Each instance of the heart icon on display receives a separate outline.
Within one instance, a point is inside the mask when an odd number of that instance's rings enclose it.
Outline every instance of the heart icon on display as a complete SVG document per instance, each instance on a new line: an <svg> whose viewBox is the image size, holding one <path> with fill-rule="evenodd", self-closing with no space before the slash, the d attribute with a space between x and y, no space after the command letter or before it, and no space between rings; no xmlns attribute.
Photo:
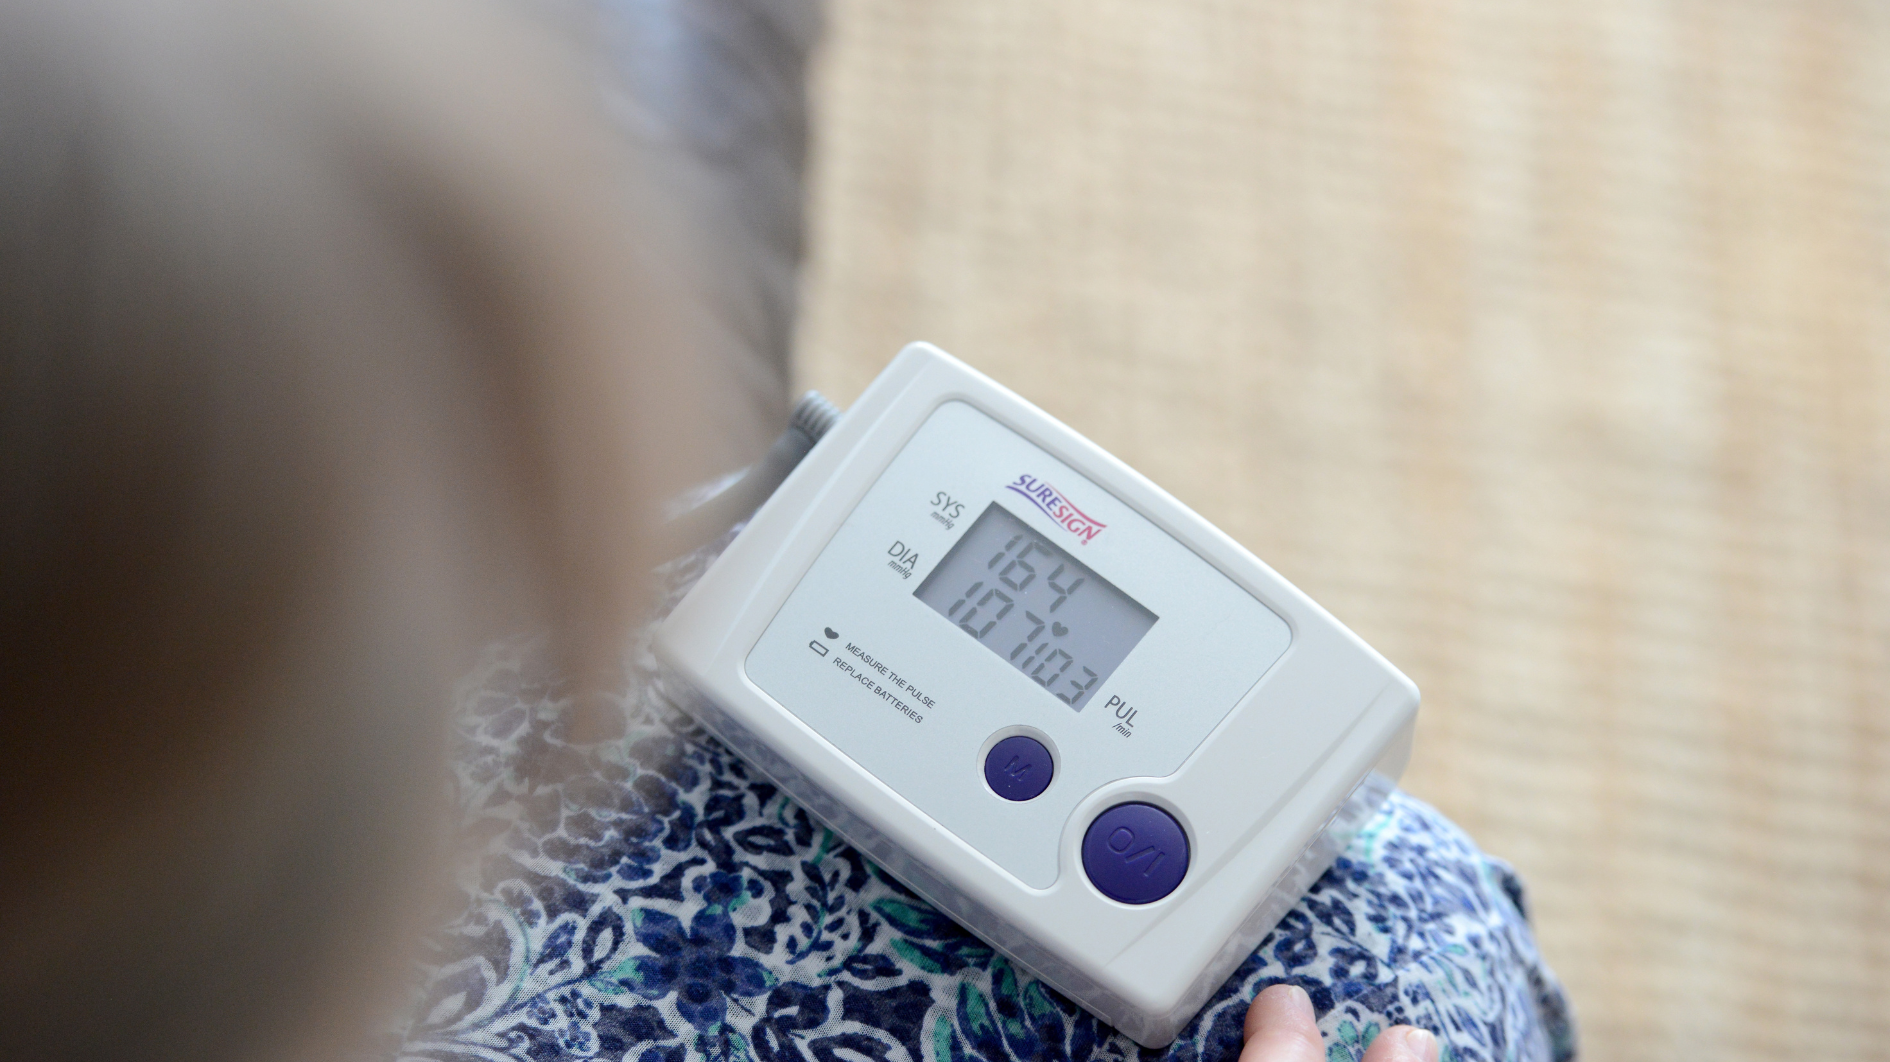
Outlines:
<svg viewBox="0 0 1890 1062"><path fill-rule="evenodd" d="M1061 637L1067 635L1069 628L1058 622L1053 622L1051 630L1054 636Z"/></svg>
<svg viewBox="0 0 1890 1062"><path fill-rule="evenodd" d="M837 631L829 627L830 628L824 628L823 632L828 639L837 639L839 636Z"/></svg>

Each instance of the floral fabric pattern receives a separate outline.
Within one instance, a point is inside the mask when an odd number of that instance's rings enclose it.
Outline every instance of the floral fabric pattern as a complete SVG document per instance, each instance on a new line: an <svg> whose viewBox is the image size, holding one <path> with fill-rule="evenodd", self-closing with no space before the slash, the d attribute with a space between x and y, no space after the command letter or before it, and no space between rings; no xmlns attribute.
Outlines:
<svg viewBox="0 0 1890 1062"><path fill-rule="evenodd" d="M456 785L470 827L493 837L462 914L445 941L401 1056L414 1062L599 1059L621 1062L1163 1062L1234 1059L1247 1001L1271 983L1297 983L1311 994L1332 1062L1356 1062L1379 1030L1401 1022L1431 1028L1457 1062L1574 1059L1575 1029L1563 992L1537 953L1517 876L1430 808L1398 791L1335 863L1167 1049L1146 1051L1021 970L881 871L699 727L650 693L648 656L626 700L621 740L581 746L564 739L567 703L525 642L496 647L467 684Z"/></svg>

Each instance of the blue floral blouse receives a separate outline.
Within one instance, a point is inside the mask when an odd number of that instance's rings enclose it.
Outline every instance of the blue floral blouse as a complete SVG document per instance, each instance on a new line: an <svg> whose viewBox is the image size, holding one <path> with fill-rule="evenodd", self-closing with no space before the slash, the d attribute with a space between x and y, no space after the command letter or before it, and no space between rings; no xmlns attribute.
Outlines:
<svg viewBox="0 0 1890 1062"><path fill-rule="evenodd" d="M470 829L492 835L485 864L467 885L468 905L448 935L401 1055L417 1061L592 1059L631 1062L1073 1062L1233 1060L1247 1003L1268 984L1294 982L1310 992L1332 1062L1354 1062L1383 1027L1410 1022L1437 1033L1447 1061L1568 1060L1576 1057L1575 1027L1562 989L1537 953L1518 876L1431 808L1399 791L1167 1049L1146 1051L1007 961L834 835L717 741L651 693L646 651L627 698L621 739L587 746L564 740L564 700L528 641L493 648L465 687L456 783ZM706 553L671 572L680 589L708 562Z"/></svg>

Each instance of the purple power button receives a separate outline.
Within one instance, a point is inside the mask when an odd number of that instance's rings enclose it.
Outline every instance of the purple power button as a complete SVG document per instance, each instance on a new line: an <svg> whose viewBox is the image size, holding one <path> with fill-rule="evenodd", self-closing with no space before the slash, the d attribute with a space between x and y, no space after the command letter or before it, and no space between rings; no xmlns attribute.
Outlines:
<svg viewBox="0 0 1890 1062"><path fill-rule="evenodd" d="M1054 776L1053 761L1048 749L1040 742L1026 735L1014 735L998 742L989 750L984 763L984 774L987 784L998 795L1010 801L1026 801L1037 797L1048 787Z"/></svg>
<svg viewBox="0 0 1890 1062"><path fill-rule="evenodd" d="M1097 817L1086 832L1081 850L1085 870L1092 883L1108 897L1129 904L1149 904L1170 894L1184 878L1189 862L1189 847L1185 833L1173 817L1156 806L1142 803L1127 803L1112 807Z"/></svg>

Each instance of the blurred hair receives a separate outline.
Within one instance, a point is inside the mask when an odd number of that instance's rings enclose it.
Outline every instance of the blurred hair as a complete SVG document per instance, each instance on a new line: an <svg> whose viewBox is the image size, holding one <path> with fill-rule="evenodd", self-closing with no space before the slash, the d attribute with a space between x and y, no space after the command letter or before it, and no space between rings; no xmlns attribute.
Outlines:
<svg viewBox="0 0 1890 1062"><path fill-rule="evenodd" d="M708 396L682 353L636 168L593 108L585 67L548 31L486 0L0 0L0 683L0 919L0 1055L43 1058L217 1058L320 1053L343 1043L356 1013L393 982L439 831L441 739L449 687L483 636L528 623L549 623L577 674L605 675L616 662L653 556L649 500L711 470L689 456Z"/></svg>

